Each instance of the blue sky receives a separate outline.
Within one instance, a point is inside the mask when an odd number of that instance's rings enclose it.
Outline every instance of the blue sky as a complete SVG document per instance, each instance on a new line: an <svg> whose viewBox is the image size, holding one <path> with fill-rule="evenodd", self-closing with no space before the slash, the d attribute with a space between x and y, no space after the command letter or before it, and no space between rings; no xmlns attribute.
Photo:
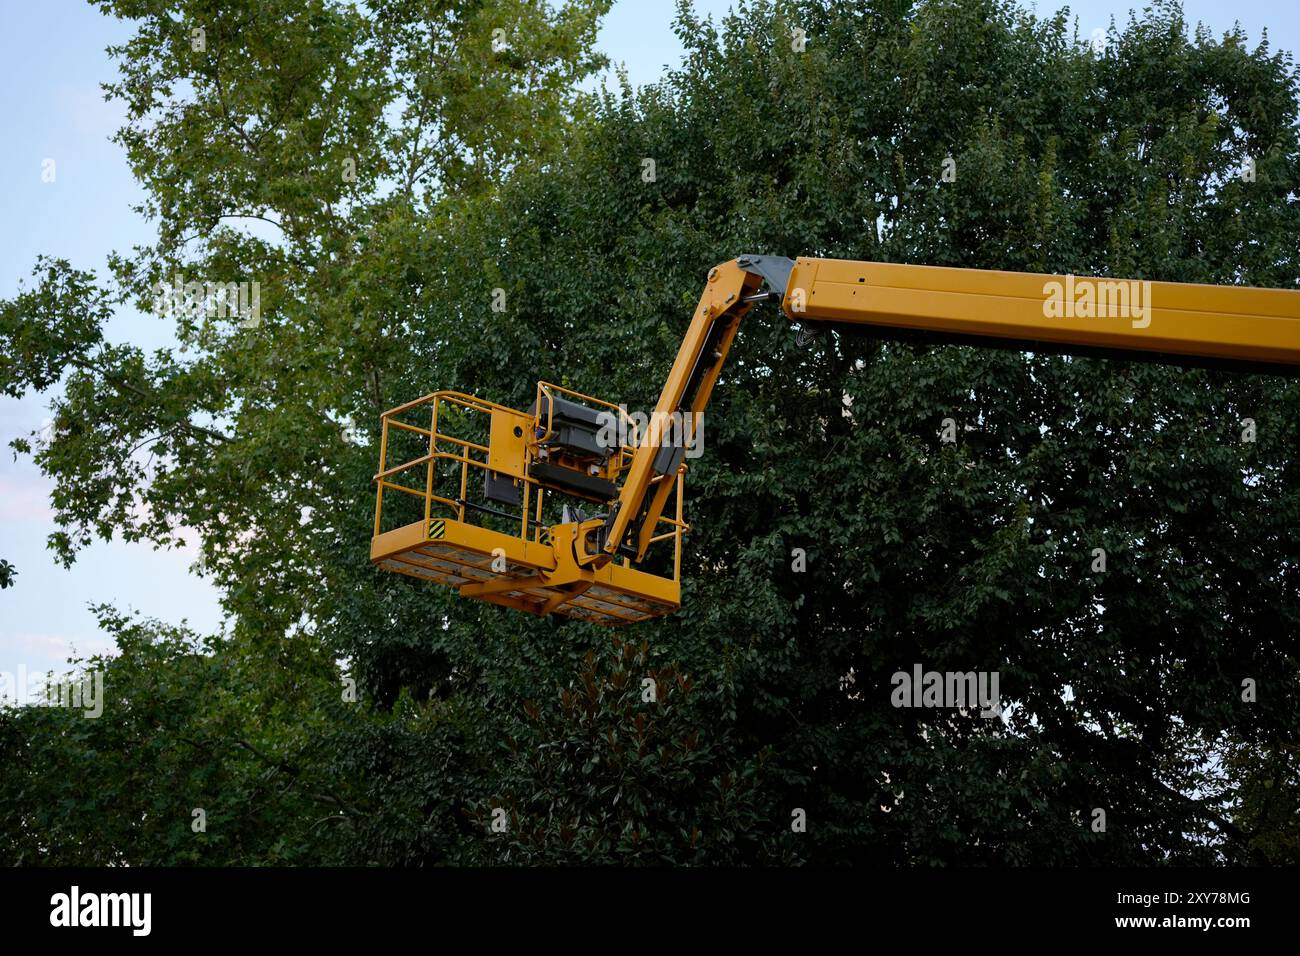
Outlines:
<svg viewBox="0 0 1300 956"><path fill-rule="evenodd" d="M45 0L39 3L8 5L0 38L0 115L5 143L0 164L0 297L10 297L41 252L65 257L81 268L101 268L108 252L151 241L153 228L129 209L143 197L119 149L107 140L120 123L121 108L104 102L98 86L116 72L103 49L130 36L129 27L101 15L82 0ZM18 567L17 587L0 592L0 672L59 670L73 649L90 653L108 647L87 605L106 601L175 623L185 618L199 630L214 630L221 625L215 590L187 570L197 555L117 542L94 544L69 571L57 566L43 544L54 526L48 500L49 484L26 459L15 462L7 451L0 453L0 555ZM673 0L618 0L600 32L599 45L613 60L624 64L634 85L651 82L681 54L672 30ZM1191 0L1183 5L1190 21L1203 21L1219 34L1238 20L1254 41L1267 26L1272 46L1294 51L1300 46L1300 5L1289 2ZM46 397L28 396L22 399L0 398L0 449L48 419ZM152 317L132 313L118 316L108 330L109 339L165 348L171 339L166 324ZM1085 37L1114 17L1122 23L1134 2L1088 0L1069 4ZM696 11L717 16L731 7L730 0L696 0ZM1044 16L1066 4L1049 0L1022 0L1022 5ZM42 183L42 162L55 159L55 182Z"/></svg>

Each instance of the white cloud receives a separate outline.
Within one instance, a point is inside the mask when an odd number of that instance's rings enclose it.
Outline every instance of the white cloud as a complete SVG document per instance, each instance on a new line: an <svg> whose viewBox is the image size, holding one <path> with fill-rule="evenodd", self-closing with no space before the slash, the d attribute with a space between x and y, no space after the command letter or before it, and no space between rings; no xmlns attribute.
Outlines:
<svg viewBox="0 0 1300 956"><path fill-rule="evenodd" d="M13 635L0 637L0 643L6 652L5 656L17 659L32 658L28 662L29 668L33 666L45 666L44 662L51 660L62 662L74 654L81 655L100 653L114 649L115 643L106 637L75 638L61 634L21 632Z"/></svg>

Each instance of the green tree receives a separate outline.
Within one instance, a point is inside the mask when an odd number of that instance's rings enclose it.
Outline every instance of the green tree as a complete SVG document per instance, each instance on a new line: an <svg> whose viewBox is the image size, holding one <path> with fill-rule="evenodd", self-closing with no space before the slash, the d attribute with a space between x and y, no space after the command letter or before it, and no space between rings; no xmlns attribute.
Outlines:
<svg viewBox="0 0 1300 956"><path fill-rule="evenodd" d="M0 814L0 860L8 864L66 863L80 865L219 865L330 862L340 856L329 826L349 805L325 775L332 739L348 727L349 709L342 699L332 661L314 654L301 642L283 646L275 669L217 637L201 637L186 629L132 618L99 606L100 625L116 642L116 653L71 661L72 671L51 678L65 686L84 683L79 706L0 707L0 760L5 767Z"/></svg>
<svg viewBox="0 0 1300 956"><path fill-rule="evenodd" d="M417 200L404 190L388 117L413 94L358 64L419 46L401 6L381 5L372 21L332 6L287 23L263 56L241 52L240 93L195 80L203 109L164 109L172 131L124 133L164 236L158 248L113 260L114 287L49 259L33 288L0 306L6 392L65 384L39 465L54 478L64 561L95 533L169 543L194 528L232 618L231 637L210 653L278 666L342 661L361 693L345 720L319 697L338 677L287 691L293 704L266 730L291 747L293 707L320 714L327 744L293 752L298 774L325 781L347 806L310 833L284 825L294 858L384 863L573 861L1141 864L1295 859L1287 818L1252 789L1265 780L1234 753L1293 751L1300 717L1296 639L1300 632L1300 389L1279 378L823 334L806 350L772 312L747 319L707 417L704 457L690 467L683 610L625 635L509 613L368 566L377 411L443 387L525 407L537 377L649 408L710 266L747 251L1296 288L1298 75L1285 53L1188 28L1177 5L1163 2L1111 31L1101 52L1079 39L1064 14L1038 21L1004 0L748 2L719 25L679 12L685 61L655 86L584 98L571 87L589 65L593 10L565 8L538 35L572 40L531 54L551 65L552 125L539 141L492 139L507 156L473 163L474 147L452 149ZM101 341L102 318L179 268L207 277L262 276L262 325L180 321L181 353L149 356ZM919 663L931 670L998 670L1006 721L890 706L890 675ZM189 69L181 17L146 28L125 53L125 94L165 96ZM465 67L490 103L530 73L481 49ZM633 687L653 668L692 688L641 712ZM364 198L326 172L352 154L376 176ZM344 144L315 165L300 146L321 116ZM275 240L215 225L230 211L276 219ZM1277 767L1279 792L1294 793L1294 761ZM464 113L465 129L511 110ZM312 77L289 93L286 63ZM956 444L939 441L944 417L959 425ZM507 315L491 312L493 289L506 290ZM512 824L503 835L489 826L498 807ZM792 570L791 549L805 549L807 571ZM214 13L214 35L241 35ZM224 131L224 153L200 148ZM242 859L268 858L252 839Z"/></svg>

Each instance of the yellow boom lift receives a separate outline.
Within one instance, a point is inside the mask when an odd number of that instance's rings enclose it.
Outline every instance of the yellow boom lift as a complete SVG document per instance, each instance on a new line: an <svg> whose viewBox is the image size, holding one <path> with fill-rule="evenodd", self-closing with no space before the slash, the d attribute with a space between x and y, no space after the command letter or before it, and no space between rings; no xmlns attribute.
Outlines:
<svg viewBox="0 0 1300 956"><path fill-rule="evenodd" d="M605 624L631 623L670 613L680 606L685 454L742 319L758 302L773 300L807 332L849 324L885 337L1136 358L1186 365L1204 364L1291 375L1300 367L1300 291L1090 278L812 258L744 256L713 268L654 410L642 429L623 408L541 381L531 407L523 412L454 391L437 391L383 414L372 561L382 568L448 585L469 597L541 615L553 613Z"/></svg>

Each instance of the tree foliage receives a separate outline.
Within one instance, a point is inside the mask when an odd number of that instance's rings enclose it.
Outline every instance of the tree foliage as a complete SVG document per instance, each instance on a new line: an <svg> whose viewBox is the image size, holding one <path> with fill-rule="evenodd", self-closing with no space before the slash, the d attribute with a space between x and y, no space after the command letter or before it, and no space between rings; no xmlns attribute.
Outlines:
<svg viewBox="0 0 1300 956"><path fill-rule="evenodd" d="M108 3L142 25L119 55L132 122L121 136L160 228L157 246L112 258L109 283L53 258L38 264L35 287L0 305L0 385L9 395L61 385L51 441L19 444L56 481L54 552L67 562L96 534L169 544L196 533L231 620L230 634L205 641L105 614L122 653L103 664L118 702L94 723L58 711L6 712L0 746L29 772L0 782L5 853L26 861L471 863L572 862L1040 863L1293 862L1300 608L1300 389L1277 378L825 334L804 350L772 311L747 318L706 418L704 457L690 467L683 610L623 633L517 615L368 565L378 412L441 387L525 407L538 377L648 409L712 264L751 252L1296 288L1300 275L1296 74L1289 57L1234 32L1215 39L1164 2L1110 31L1102 52L1079 40L1065 14L1037 21L1003 0L749 3L718 25L678 12L684 62L650 88L580 95L601 3L371 4L369 17L345 6ZM262 282L262 324L207 318L177 322L178 349L149 355L102 339L103 320L173 274ZM998 670L1006 720L890 705L890 675L918 663L934 671ZM72 805L59 803L73 766L95 766ZM508 52L492 52L490 26L519 24ZM191 835L188 809L210 804L207 837ZM275 220L274 232L232 228L227 215ZM206 27L207 57L189 50L192 25ZM651 705L638 692L650 674L666 691ZM342 677L357 680L359 701L341 702ZM942 419L958 422L958 442L939 441ZM355 184L337 174L355 156Z"/></svg>

